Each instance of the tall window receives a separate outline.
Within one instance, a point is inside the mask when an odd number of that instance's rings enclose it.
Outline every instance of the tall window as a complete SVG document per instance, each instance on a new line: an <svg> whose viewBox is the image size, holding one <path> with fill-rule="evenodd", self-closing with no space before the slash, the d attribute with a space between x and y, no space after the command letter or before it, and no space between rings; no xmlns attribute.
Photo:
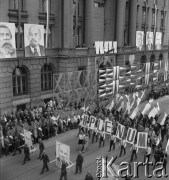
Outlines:
<svg viewBox="0 0 169 180"><path fill-rule="evenodd" d="M46 64L45 64L42 69L41 72L41 88L43 91L47 90L51 90L53 87L53 70L51 66Z"/></svg>
<svg viewBox="0 0 169 180"><path fill-rule="evenodd" d="M161 27L164 27L164 11L161 11Z"/></svg>
<svg viewBox="0 0 169 180"><path fill-rule="evenodd" d="M155 23L155 10L153 8L152 13L152 24L154 27Z"/></svg>
<svg viewBox="0 0 169 180"><path fill-rule="evenodd" d="M12 10L18 10L19 6L19 0L9 0L9 9ZM25 0L20 0L21 5L20 3L21 7L21 10L23 10L23 1Z"/></svg>
<svg viewBox="0 0 169 180"><path fill-rule="evenodd" d="M48 30L48 47L51 48L52 46L52 27L50 26ZM44 43L46 46L46 26L43 28L45 28L44 35Z"/></svg>
<svg viewBox="0 0 169 180"><path fill-rule="evenodd" d="M145 24L146 22L146 8L144 6L143 9L142 20L142 24Z"/></svg>
<svg viewBox="0 0 169 180"><path fill-rule="evenodd" d="M26 94L28 93L27 88L28 90L27 77L27 73L25 68L21 67L22 68L17 67L13 72L12 76L13 90L13 95L16 96Z"/></svg>
<svg viewBox="0 0 169 180"><path fill-rule="evenodd" d="M86 73L86 67L84 66L80 66L82 67L78 67L78 71L81 71L80 82L81 86L83 87L84 86L86 75L85 77Z"/></svg>

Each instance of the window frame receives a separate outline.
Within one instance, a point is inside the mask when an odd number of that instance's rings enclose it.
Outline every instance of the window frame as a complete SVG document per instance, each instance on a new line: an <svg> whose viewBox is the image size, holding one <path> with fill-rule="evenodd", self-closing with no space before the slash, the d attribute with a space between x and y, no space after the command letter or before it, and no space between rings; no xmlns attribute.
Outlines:
<svg viewBox="0 0 169 180"><path fill-rule="evenodd" d="M28 94L28 75L26 69L24 67L16 67L13 72L12 75L12 82L13 92L13 96L18 96ZM17 73L16 75L16 69L18 68L20 72L19 76Z"/></svg>
<svg viewBox="0 0 169 180"><path fill-rule="evenodd" d="M45 64L42 68L41 71L41 91L43 91L52 90L53 88L53 67L50 65Z"/></svg>

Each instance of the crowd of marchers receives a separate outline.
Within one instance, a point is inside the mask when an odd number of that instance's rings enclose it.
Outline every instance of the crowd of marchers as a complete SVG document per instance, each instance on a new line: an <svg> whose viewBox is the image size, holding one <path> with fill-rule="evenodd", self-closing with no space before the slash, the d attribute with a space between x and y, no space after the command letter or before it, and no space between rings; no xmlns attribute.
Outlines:
<svg viewBox="0 0 169 180"><path fill-rule="evenodd" d="M42 174L46 168L47 172L49 170L48 166L49 160L48 155L44 152L45 148L42 140L47 139L56 135L56 133L60 134L71 129L79 128L79 133L78 135L79 139L78 143L82 145L81 151L88 150L90 138L92 143L95 141L99 141L98 147L104 146L105 138L105 133L99 133L94 130L92 131L86 128L79 126L79 124L82 118L80 115L75 113L76 110L81 108L81 105L72 106L71 108L66 111L72 110L72 115L62 118L61 115L64 111L62 106L57 106L55 101L50 101L39 106L28 110L26 108L24 111L20 110L17 113L5 114L1 118L1 126L3 134L4 140L4 145L1 141L0 146L0 157L3 153L7 156L11 153L15 156L17 151L22 152L22 147L25 155L24 159L23 164L30 160L30 154L28 146L25 144L24 139L23 129L26 128L32 133L32 138L33 144L39 143L39 159L43 159L43 167L41 172ZM90 116L101 117L103 120L107 118L113 122L113 126L112 132L110 138L110 145L108 150L109 152L115 149L117 142L120 149L119 156L121 156L122 152L126 153L126 143L124 138L120 141L117 140L115 136L118 123L125 125L126 129L126 133L129 127L133 127L139 131L143 131L148 132L148 147L145 155L145 159L147 158L149 159L151 154L153 154L154 160L155 162L162 161L164 162L164 169L167 164L167 155L165 151L162 147L163 142L165 137L169 140L169 116L167 116L164 125L160 125L158 122L158 116L155 116L155 118L150 118L146 115L138 114L133 121L131 120L128 114L124 114L123 111L118 112L114 107L111 111L105 109L105 107L98 106L92 114L90 111L90 107L86 113ZM152 88L150 92L149 97L153 98L157 98L168 94L167 88L163 87L158 93ZM83 157L81 152L77 157L75 173L82 172ZM137 159L137 148L135 143L131 149L132 152L130 161L132 162L134 155ZM67 172L65 169L64 163L63 161L61 171L61 177L67 177ZM161 140L157 144L159 133L161 133ZM88 172L86 176L92 179L90 172ZM56 116L56 121L50 117ZM97 124L94 125L97 127Z"/></svg>

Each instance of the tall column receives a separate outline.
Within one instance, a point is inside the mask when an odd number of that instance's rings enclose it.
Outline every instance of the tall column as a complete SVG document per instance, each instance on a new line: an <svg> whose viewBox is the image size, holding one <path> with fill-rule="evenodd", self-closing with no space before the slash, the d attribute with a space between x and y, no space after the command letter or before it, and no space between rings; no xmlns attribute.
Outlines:
<svg viewBox="0 0 169 180"><path fill-rule="evenodd" d="M129 27L129 43L131 46L135 46L136 44L136 31L137 15L137 1L135 0L130 0L130 12Z"/></svg>
<svg viewBox="0 0 169 180"><path fill-rule="evenodd" d="M64 35L64 48L73 48L73 0L64 0L64 29L63 27Z"/></svg>
<svg viewBox="0 0 169 180"><path fill-rule="evenodd" d="M116 28L116 39L118 47L122 47L123 46L124 32L124 24L125 12L125 8L126 0L117 0L117 13Z"/></svg>

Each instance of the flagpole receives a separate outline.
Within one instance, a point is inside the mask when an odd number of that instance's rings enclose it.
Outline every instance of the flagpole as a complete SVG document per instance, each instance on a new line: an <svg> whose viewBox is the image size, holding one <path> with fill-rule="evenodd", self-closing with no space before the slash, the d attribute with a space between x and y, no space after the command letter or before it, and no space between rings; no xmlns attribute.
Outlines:
<svg viewBox="0 0 169 180"><path fill-rule="evenodd" d="M155 49L155 42L156 36L156 32L157 18L157 9L156 0L154 0L154 4L155 14L155 18L154 31L154 44L153 42L154 46L154 51Z"/></svg>
<svg viewBox="0 0 169 180"><path fill-rule="evenodd" d="M49 0L46 0L46 45L45 45L47 49L48 45L48 39L49 25Z"/></svg>

